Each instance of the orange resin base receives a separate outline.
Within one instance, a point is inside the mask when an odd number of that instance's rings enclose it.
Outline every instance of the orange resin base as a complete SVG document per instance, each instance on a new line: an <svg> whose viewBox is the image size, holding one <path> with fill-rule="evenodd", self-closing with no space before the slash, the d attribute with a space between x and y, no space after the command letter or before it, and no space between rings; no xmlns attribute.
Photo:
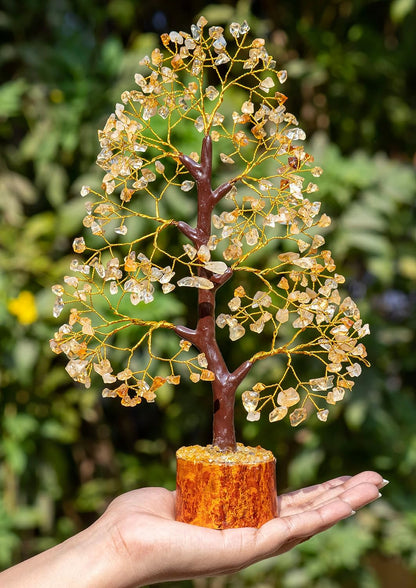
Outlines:
<svg viewBox="0 0 416 588"><path fill-rule="evenodd" d="M177 452L176 520L200 526L218 529L250 527L258 527L278 515L276 487L276 462L272 453L259 447L253 448L238 444L235 452L224 452L213 446L203 447L198 446L182 447Z"/></svg>

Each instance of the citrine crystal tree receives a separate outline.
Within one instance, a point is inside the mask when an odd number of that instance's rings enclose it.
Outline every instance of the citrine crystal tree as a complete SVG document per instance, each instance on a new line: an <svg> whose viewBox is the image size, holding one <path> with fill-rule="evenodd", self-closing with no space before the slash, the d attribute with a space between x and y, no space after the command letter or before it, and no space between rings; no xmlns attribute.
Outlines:
<svg viewBox="0 0 416 588"><path fill-rule="evenodd" d="M366 362L366 349L360 341L369 331L351 297L342 298L338 288L344 282L320 233L330 224L330 217L320 212L320 202L314 199L318 187L313 181L323 173L300 144L306 135L285 105L287 98L281 90L287 75L267 53L264 39L250 37L248 23L232 23L227 31L218 26L210 26L202 16L189 34L181 31L161 35L164 51L157 48L140 61L141 73L135 74L136 89L125 91L99 135L100 149L96 163L105 171L100 189L83 186L80 195L87 198L84 222L88 236L75 238L73 246L76 256L62 285L54 285L56 318L67 305L70 316L51 340L52 351L68 356L67 373L88 388L94 373L103 380L103 397L118 398L125 407L156 400L158 389L166 383L179 385L181 378L211 382L213 397L213 449L219 454L239 453L234 430L234 406L237 389L257 362L277 357L283 367L272 381L259 382L242 392L242 402L249 421L256 421L266 409L271 423L287 417L295 427L312 414L326 422L329 406L343 399ZM195 292L194 324L182 324L159 315L164 297L171 297L176 288ZM218 329L225 329L233 346L247 336L257 337L257 352L232 370L224 359L217 339ZM162 330L177 341L175 351L168 357L159 353L154 340ZM302 364L314 361L316 378L304 379ZM184 141L196 149L186 155L180 148ZM122 369L114 373L113 356Z"/></svg>

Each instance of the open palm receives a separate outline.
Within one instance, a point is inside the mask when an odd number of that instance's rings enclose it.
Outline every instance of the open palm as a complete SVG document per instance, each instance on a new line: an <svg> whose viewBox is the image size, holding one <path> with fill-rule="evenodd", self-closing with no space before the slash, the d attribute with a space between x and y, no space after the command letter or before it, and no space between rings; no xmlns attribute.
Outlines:
<svg viewBox="0 0 416 588"><path fill-rule="evenodd" d="M163 581L216 575L234 572L262 559L281 554L314 535L327 529L352 514L357 509L379 497L379 489L385 484L380 475L374 472L364 472L353 477L340 477L327 482L286 494L279 498L279 517L268 522L258 529L252 528L216 530L194 526L175 521L174 516L175 493L162 488L146 488L126 493L112 502L102 518L110 527L116 550L126 560L126 582L119 585L124 587L137 586L140 577L140 585Z"/></svg>
<svg viewBox="0 0 416 588"><path fill-rule="evenodd" d="M175 493L162 488L144 488L127 493L115 499L100 518L91 526L62 543L1 573L0 585L9 588L113 588L134 588L159 582L232 573L257 561L280 554L351 515L357 509L379 497L379 491L386 483L378 473L364 472L353 477L341 477L279 497L279 516L257 529L253 528L218 530L203 528L176 521L174 515Z"/></svg>

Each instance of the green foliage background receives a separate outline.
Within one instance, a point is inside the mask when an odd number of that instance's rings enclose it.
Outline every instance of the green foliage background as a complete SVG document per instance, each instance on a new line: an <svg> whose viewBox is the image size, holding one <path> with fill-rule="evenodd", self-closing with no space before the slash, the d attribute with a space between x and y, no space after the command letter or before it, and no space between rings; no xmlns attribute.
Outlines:
<svg viewBox="0 0 416 588"><path fill-rule="evenodd" d="M73 387L60 358L52 357L48 343L57 323L50 317L54 298L49 289L67 271L73 238L79 234L84 205L78 196L79 186L100 181L100 170L93 164L97 150L96 133L124 89L131 87L139 58L158 44L158 33L188 28L200 12L216 25L247 18L257 36L266 36L270 51L288 71L288 106L311 137L310 150L325 171L319 183L323 209L335 220L327 239L340 271L348 277L347 286L373 330L366 343L372 365L357 382L352 396L330 416L330 421L295 430L284 424L246 423L242 409L237 411L238 438L249 444L261 444L277 455L279 491L366 469L376 469L392 482L384 491L384 498L341 525L277 559L266 561L228 578L178 583L184 586L304 588L415 586L416 577L416 399L415 390L416 264L415 93L414 31L416 26L416 0L252 1L205 3L195 0L192 15L187 2L113 0L108 2L69 0L3 0L0 16L0 76L0 418L0 564L3 568L59 542L94 520L113 496L133 488L150 485L174 486L176 448L183 444L209 442L211 401L206 387L161 391L159 403L125 410L114 401L100 399L97 391ZM26 325L11 311L10 302L23 291L33 292L38 318ZM184 137L183 152L191 140Z"/></svg>

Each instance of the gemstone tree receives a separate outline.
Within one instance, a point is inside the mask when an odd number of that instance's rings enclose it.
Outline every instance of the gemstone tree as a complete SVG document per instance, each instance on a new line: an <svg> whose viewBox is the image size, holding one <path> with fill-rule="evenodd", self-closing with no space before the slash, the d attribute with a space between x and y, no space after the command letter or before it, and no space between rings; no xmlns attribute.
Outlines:
<svg viewBox="0 0 416 588"><path fill-rule="evenodd" d="M104 171L101 190L83 186L81 196L88 197L84 222L89 237L76 237L72 247L77 255L63 284L52 286L57 298L53 313L57 318L67 304L70 316L51 340L52 351L68 356L67 373L88 388L93 371L104 381L103 397L119 398L125 407L155 400L158 388L167 383L178 385L181 377L211 382L214 402L213 447L235 451L234 406L237 387L259 361L277 357L282 367L273 382L259 382L241 394L248 420L257 421L265 408L272 422L288 417L295 427L314 412L321 421L327 420L329 406L339 402L352 387L367 353L360 339L370 331L350 297L342 298L338 288L345 280L338 272L321 232L331 223L328 215L320 213L320 202L311 198L318 189L314 181L323 172L299 143L306 138L295 117L286 110L286 96L280 91L287 75L267 53L264 39L250 37L248 23L232 23L227 32L220 26L210 26L202 16L189 33L175 31L162 35L163 51L158 48L140 61L141 73L135 74L136 89L125 92L99 135L101 149L96 162ZM176 287L195 291L196 323L188 327L157 313ZM232 370L227 366L217 341L218 329L226 329L232 342L248 336L257 337L260 350ZM168 357L158 354L155 341L160 331L177 338L177 349ZM298 359L316 362L316 378L303 379ZM184 136L188 145L195 144L195 150L185 155L180 148ZM121 371L114 373L113 356L123 363ZM224 292L223 312L215 313Z"/></svg>

